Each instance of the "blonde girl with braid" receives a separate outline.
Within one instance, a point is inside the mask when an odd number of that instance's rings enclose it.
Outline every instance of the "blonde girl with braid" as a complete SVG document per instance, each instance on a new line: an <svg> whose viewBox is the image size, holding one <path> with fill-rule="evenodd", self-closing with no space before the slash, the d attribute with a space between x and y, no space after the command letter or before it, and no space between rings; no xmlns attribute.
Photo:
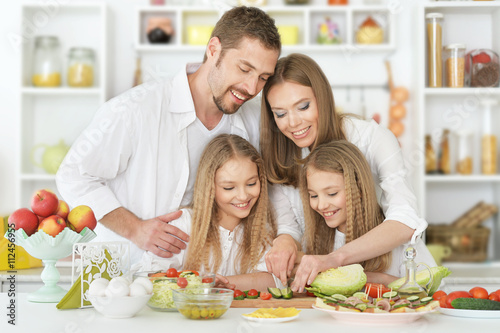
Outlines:
<svg viewBox="0 0 500 333"><path fill-rule="evenodd" d="M368 232L384 221L384 214L378 203L372 174L369 166L363 154L355 145L344 140L339 140L320 145L305 159L303 167L300 171L299 186L302 199L306 224L305 241L307 255L303 256L299 254L300 262L297 272L310 271L310 265L314 265L318 261L318 257L325 256L356 239L361 239ZM386 253L361 262L367 274L369 282L388 284L399 277L405 276L404 255L405 245L401 245ZM413 246L417 249L417 255L416 262L424 262L431 267L437 265L422 240L418 240Z"/></svg>
<svg viewBox="0 0 500 333"><path fill-rule="evenodd" d="M163 270L170 268L217 272L217 286L241 289L251 289L266 290L268 286L275 286L273 276L266 271L264 255L271 245L276 233L276 229L268 197L267 180L262 158L257 151L249 142L237 135L223 134L212 139L202 153L196 177L192 204L184 209L181 217L171 223L189 235L190 239L187 250L168 258L161 258L147 251L143 256L140 271Z"/></svg>

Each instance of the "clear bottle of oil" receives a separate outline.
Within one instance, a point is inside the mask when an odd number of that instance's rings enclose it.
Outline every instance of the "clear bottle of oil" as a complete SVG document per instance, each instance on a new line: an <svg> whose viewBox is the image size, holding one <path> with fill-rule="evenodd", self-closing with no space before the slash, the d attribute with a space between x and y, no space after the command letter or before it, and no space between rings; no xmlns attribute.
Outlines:
<svg viewBox="0 0 500 333"><path fill-rule="evenodd" d="M410 246L405 250L406 266L406 274L405 281L398 291L399 298L408 298L412 296L418 296L420 300L424 297L428 296L426 289L427 287L432 285L432 272L428 267L430 276L429 282L425 288L418 284L416 280L417 266L418 266L415 262L416 253L416 249ZM421 265L428 266L423 264Z"/></svg>

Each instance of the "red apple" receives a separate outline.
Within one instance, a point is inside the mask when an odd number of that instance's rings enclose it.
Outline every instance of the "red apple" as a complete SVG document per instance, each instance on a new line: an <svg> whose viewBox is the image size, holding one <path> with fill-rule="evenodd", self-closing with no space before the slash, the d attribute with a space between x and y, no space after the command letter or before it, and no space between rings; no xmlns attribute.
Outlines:
<svg viewBox="0 0 500 333"><path fill-rule="evenodd" d="M66 220L70 210L68 205L65 201L61 200L59 200L58 207L55 213L55 215L57 215L61 217Z"/></svg>
<svg viewBox="0 0 500 333"><path fill-rule="evenodd" d="M81 205L72 209L69 214L67 220L73 227L76 232L79 233L86 227L92 230L96 227L97 221L93 212L91 208L85 205Z"/></svg>
<svg viewBox="0 0 500 333"><path fill-rule="evenodd" d="M53 236L54 237L58 235L66 226L66 224L65 220L61 217L56 215L53 215L46 218L39 224L38 229L38 230L42 230L49 235Z"/></svg>
<svg viewBox="0 0 500 333"><path fill-rule="evenodd" d="M25 231L28 236L29 236L36 232L39 222L37 215L30 210L26 208L20 208L15 211L9 216L8 221L9 225L13 224L15 230L22 229Z"/></svg>
<svg viewBox="0 0 500 333"><path fill-rule="evenodd" d="M31 207L34 213L38 215L43 217L47 217L53 215L57 211L59 203L59 199L58 199L56 194L49 190L43 189L36 192L32 198Z"/></svg>

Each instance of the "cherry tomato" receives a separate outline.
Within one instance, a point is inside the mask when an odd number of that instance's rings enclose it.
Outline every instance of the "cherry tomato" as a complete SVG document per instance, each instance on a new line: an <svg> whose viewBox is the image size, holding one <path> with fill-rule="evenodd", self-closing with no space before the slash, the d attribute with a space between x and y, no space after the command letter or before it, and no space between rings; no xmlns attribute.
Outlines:
<svg viewBox="0 0 500 333"><path fill-rule="evenodd" d="M166 272L166 276L169 277L178 277L178 273L176 269L174 268L169 268Z"/></svg>
<svg viewBox="0 0 500 333"><path fill-rule="evenodd" d="M447 295L446 302L447 308L453 308L451 304L452 301L457 298L470 298L472 297L470 293L466 291L453 291Z"/></svg>
<svg viewBox="0 0 500 333"><path fill-rule="evenodd" d="M212 283L213 281L213 279L208 277L202 279L202 283Z"/></svg>
<svg viewBox="0 0 500 333"><path fill-rule="evenodd" d="M263 300L268 300L272 298L272 295L270 293L266 292L261 292L260 294L260 298Z"/></svg>
<svg viewBox="0 0 500 333"><path fill-rule="evenodd" d="M187 279L183 277L179 277L177 281L177 285L181 288L183 288L187 287L188 283Z"/></svg>
<svg viewBox="0 0 500 333"><path fill-rule="evenodd" d="M444 295L439 298L439 304L441 308L448 308L447 303L447 295Z"/></svg>
<svg viewBox="0 0 500 333"><path fill-rule="evenodd" d="M499 289L493 292L491 292L497 294L500 299L500 289Z"/></svg>
<svg viewBox="0 0 500 333"><path fill-rule="evenodd" d="M471 289L470 290L469 292L473 298L486 299L488 298L488 293L486 289L481 287L475 287Z"/></svg>
<svg viewBox="0 0 500 333"><path fill-rule="evenodd" d="M367 293L370 297L375 298L382 297L382 295L386 292L392 291L391 290L391 289L382 284L378 283L366 283L365 288L365 293Z"/></svg>
<svg viewBox="0 0 500 333"><path fill-rule="evenodd" d="M447 293L442 290L438 290L440 291L436 291L432 296L434 300L438 300L442 297L447 295Z"/></svg>
<svg viewBox="0 0 500 333"><path fill-rule="evenodd" d="M240 300L241 298L241 300L245 298L245 294L240 290L237 290L237 288L234 292L234 296L233 294L234 299Z"/></svg>
<svg viewBox="0 0 500 333"><path fill-rule="evenodd" d="M492 292L491 295L490 293L488 299L491 300L496 301L500 301L500 297L496 292Z"/></svg>
<svg viewBox="0 0 500 333"><path fill-rule="evenodd" d="M251 289L247 292L247 296L253 297L253 296L257 297L258 295L258 291L255 289Z"/></svg>

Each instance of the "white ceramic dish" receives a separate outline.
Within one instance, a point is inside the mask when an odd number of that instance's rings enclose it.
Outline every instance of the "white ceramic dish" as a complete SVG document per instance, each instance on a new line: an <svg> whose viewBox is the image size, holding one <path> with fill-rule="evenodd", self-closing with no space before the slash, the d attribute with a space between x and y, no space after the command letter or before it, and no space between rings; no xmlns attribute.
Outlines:
<svg viewBox="0 0 500 333"><path fill-rule="evenodd" d="M125 296L113 297L91 296L88 297L90 302L91 302L97 312L101 313L104 316L110 318L129 318L135 316L146 304L152 295L145 295L143 296Z"/></svg>
<svg viewBox="0 0 500 333"><path fill-rule="evenodd" d="M327 313L329 314L338 321L350 324L369 325L396 325L410 323L416 321L426 314L436 312L436 309L430 311L422 312L400 313L368 313L346 312L320 308L313 305L313 308Z"/></svg>
<svg viewBox="0 0 500 333"><path fill-rule="evenodd" d="M259 318L249 317L242 315L243 318L249 321L263 323L277 323L291 321L299 317L299 314L295 315L297 316L288 317L272 318Z"/></svg>
<svg viewBox="0 0 500 333"><path fill-rule="evenodd" d="M480 318L485 319L489 318L500 319L500 311L496 310L473 310L455 309L441 308L440 307L439 312L445 315L453 316L457 317L476 318Z"/></svg>

